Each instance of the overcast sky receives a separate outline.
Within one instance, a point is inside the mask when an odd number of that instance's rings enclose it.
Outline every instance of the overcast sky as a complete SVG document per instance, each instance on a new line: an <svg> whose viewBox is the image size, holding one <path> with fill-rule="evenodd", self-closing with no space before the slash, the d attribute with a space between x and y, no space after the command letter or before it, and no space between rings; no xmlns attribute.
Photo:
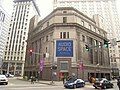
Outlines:
<svg viewBox="0 0 120 90"><path fill-rule="evenodd" d="M48 15L53 9L53 5L51 4L53 4L53 0L36 0L38 6L40 11L41 17L44 17ZM12 6L13 2L12 1L14 0L4 0L3 5L4 3L4 7L9 14L11 14L12 10ZM9 1L9 2L8 3L8 1Z"/></svg>
<svg viewBox="0 0 120 90"><path fill-rule="evenodd" d="M38 7L39 6L40 13L42 18L48 15L53 9L53 0L36 0L37 2ZM12 0L4 0L4 7L5 7L7 12L10 14L11 14L12 10ZM118 10L120 16L120 5L119 7L120 3L120 0L117 0L117 5L119 9L118 8L119 12ZM8 3L8 1L9 1L9 2Z"/></svg>

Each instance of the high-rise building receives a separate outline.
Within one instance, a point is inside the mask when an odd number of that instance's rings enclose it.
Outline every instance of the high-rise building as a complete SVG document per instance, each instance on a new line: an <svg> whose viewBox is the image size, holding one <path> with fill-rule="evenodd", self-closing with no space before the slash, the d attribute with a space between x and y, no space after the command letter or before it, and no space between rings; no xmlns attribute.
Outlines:
<svg viewBox="0 0 120 90"><path fill-rule="evenodd" d="M11 20L9 28L9 32L8 34L6 47L3 63L4 67L3 65L3 73L10 73L16 75L21 75L21 76L23 75L24 67L25 58L26 48L26 41L28 36L29 24L31 17L33 17L35 15L40 15L39 10L35 2L35 0L14 0L13 3L14 1L12 16L11 15Z"/></svg>
<svg viewBox="0 0 120 90"><path fill-rule="evenodd" d="M0 7L2 5L3 1L4 0L0 0Z"/></svg>
<svg viewBox="0 0 120 90"><path fill-rule="evenodd" d="M1 2L1 0L0 1L0 69L2 65L3 56L6 42L8 32L10 19L10 15L6 12L2 6L3 6Z"/></svg>
<svg viewBox="0 0 120 90"><path fill-rule="evenodd" d="M105 30L107 31L108 35L107 35L110 40L115 38L117 41L120 40L120 25L117 9L116 0L54 0L53 5L54 9L58 7L73 7L77 9L82 12L88 16L92 18L94 14L98 14L102 16L105 20ZM120 75L120 43L116 43L118 44L115 46L113 46L109 45L109 50L110 54L109 57L110 55L111 67L115 70L113 70L115 75L117 74L118 76L118 71Z"/></svg>

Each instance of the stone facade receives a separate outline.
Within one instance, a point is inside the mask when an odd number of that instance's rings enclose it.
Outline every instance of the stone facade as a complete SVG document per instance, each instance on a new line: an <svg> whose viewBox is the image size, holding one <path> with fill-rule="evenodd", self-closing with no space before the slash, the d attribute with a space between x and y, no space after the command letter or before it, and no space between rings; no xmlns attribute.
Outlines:
<svg viewBox="0 0 120 90"><path fill-rule="evenodd" d="M99 27L94 20L88 17L82 13L75 9L70 7L62 7L56 9L52 12L45 18L37 23L37 25L35 25L37 16L36 16L32 18L30 23L32 23L33 27L32 26L32 30L31 27L28 35L27 46L27 50L25 64L25 70L24 75L29 77L32 75L38 76L39 79L50 80L52 79L52 75L54 76L54 80L61 80L61 76L67 77L72 75L74 73L79 78L81 78L88 81L90 76L99 77L105 77L109 79L110 79L110 73L111 73L109 57L108 48L103 48L104 42L108 41L105 30L104 30L100 28ZM31 56L29 51L32 47L33 51ZM86 52L86 44L89 48L88 52L87 50ZM52 66L57 66L57 68L52 69Z"/></svg>

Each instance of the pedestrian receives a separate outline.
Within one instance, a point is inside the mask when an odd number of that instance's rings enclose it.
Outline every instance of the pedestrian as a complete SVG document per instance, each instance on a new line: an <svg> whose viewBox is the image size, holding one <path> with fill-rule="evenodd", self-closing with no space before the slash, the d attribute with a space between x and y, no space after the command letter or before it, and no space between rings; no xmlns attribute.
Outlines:
<svg viewBox="0 0 120 90"><path fill-rule="evenodd" d="M35 77L31 76L31 84L34 84L34 78Z"/></svg>
<svg viewBox="0 0 120 90"><path fill-rule="evenodd" d="M38 79L38 75L36 73L35 77L35 81L39 80Z"/></svg>
<svg viewBox="0 0 120 90"><path fill-rule="evenodd" d="M92 83L95 83L96 81L96 80L93 76L92 78Z"/></svg>
<svg viewBox="0 0 120 90"><path fill-rule="evenodd" d="M63 85L65 82L65 77L63 75L62 81L63 79Z"/></svg>
<svg viewBox="0 0 120 90"><path fill-rule="evenodd" d="M120 90L120 75L117 80L117 84L119 89Z"/></svg>

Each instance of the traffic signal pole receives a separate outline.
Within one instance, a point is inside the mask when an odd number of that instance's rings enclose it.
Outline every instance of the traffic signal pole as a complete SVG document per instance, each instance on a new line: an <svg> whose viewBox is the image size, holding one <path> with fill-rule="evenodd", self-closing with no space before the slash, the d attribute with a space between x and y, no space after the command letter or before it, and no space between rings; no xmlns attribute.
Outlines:
<svg viewBox="0 0 120 90"><path fill-rule="evenodd" d="M40 55L42 55L42 53L38 53L33 51L33 48L30 48L29 51L30 56L30 60L32 63L33 65L32 56L33 54ZM42 71L41 67L43 68L43 66L41 66L41 62L41 61L40 59L40 64L38 73L39 75L38 76L38 80L40 80L40 72ZM33 77L33 73L32 71L32 75ZM43 64L43 63L42 62L42 64Z"/></svg>
<svg viewBox="0 0 120 90"><path fill-rule="evenodd" d="M50 41L53 43L53 56L51 69L51 75L52 73L51 77L52 75L51 80L51 84L54 84L53 80L54 82L54 72L53 68L54 58L54 41Z"/></svg>
<svg viewBox="0 0 120 90"><path fill-rule="evenodd" d="M103 44L99 45L98 45L90 47L88 46L87 48L91 49L96 47L103 46L105 45ZM109 42L108 44L110 44Z"/></svg>

